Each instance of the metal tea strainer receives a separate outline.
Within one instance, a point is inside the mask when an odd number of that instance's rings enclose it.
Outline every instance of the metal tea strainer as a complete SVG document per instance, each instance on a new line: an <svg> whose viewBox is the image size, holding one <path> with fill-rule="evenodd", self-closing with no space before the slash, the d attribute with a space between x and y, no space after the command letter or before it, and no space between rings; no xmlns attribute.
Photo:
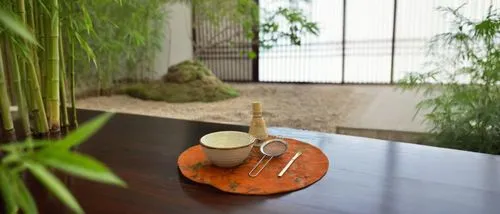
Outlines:
<svg viewBox="0 0 500 214"><path fill-rule="evenodd" d="M262 157L249 173L248 175L251 177L255 177L260 174L260 173L274 157L277 157L285 153L288 147L288 146L287 142L282 139L272 139L267 141L266 141L261 145L260 150L263 155ZM262 167L262 168L255 173L253 173L258 167L265 158L269 158L268 159Z"/></svg>

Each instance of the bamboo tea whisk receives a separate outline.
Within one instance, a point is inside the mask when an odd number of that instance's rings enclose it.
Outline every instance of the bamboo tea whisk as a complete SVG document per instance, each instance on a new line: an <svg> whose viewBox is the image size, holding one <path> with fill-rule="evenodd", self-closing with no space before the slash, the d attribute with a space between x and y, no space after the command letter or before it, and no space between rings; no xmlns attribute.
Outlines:
<svg viewBox="0 0 500 214"><path fill-rule="evenodd" d="M254 146L260 146L268 137L267 127L262 115L263 111L262 108L262 104L259 102L256 102L252 103L252 112L253 116L251 122L249 130L249 134L250 134L259 140L254 144Z"/></svg>

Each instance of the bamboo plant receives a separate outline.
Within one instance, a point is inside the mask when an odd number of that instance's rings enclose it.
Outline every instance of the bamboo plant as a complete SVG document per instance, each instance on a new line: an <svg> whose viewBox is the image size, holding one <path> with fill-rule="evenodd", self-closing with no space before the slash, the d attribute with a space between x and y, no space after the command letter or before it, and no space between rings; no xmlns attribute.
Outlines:
<svg viewBox="0 0 500 214"><path fill-rule="evenodd" d="M500 155L500 30L500 11L491 5L486 13L479 19L467 17L461 10L468 5L463 5L457 8L439 8L451 21L451 27L449 31L433 37L429 45L429 58L426 67L427 71L410 73L400 81L401 87L405 89L422 89L428 97L417 105L418 110L426 110L425 119L430 126L430 135L423 140L427 143L435 146Z"/></svg>
<svg viewBox="0 0 500 214"><path fill-rule="evenodd" d="M76 28L84 29L90 26L78 22L61 25L69 29L61 29L60 11L69 9L61 7L59 0L16 0L18 1L0 2L0 111L2 134L0 149L0 198L3 203L0 213L7 213L11 214L20 213L34 214L38 213L35 200L24 182L24 171L28 171L57 198L70 208L74 213L83 213L84 211L64 184L49 168L56 169L71 175L94 181L121 186L126 184L100 162L70 149L85 141L94 133L110 118L111 114L105 114L85 124L80 128L70 133L63 139L40 140L31 138L32 131L38 135L58 134L60 128L69 126L69 117L66 110L66 86L65 65L62 32L73 32ZM4 143L8 141L16 141L13 119L10 110L12 97L19 108L19 113L25 139L24 142ZM67 34L72 54L76 47L88 46L86 41L75 39L75 34ZM72 99L72 109L74 109L74 56L70 56L71 84L69 85ZM75 8L80 8L72 15L77 16L84 14L90 17L84 10L83 0L76 0L62 6L76 4ZM76 112L72 121L76 126ZM44 17L44 20L36 20L35 17ZM40 39L39 35L44 35L44 39Z"/></svg>
<svg viewBox="0 0 500 214"><path fill-rule="evenodd" d="M95 60L95 56L89 45L88 39L94 35L91 17L86 7L89 2L85 0L74 0L61 2L57 0L15 0L0 3L2 21L0 27L0 54L2 54L2 60L0 84L2 127L5 137L1 141L12 141L16 135L14 128L10 111L11 101L15 101L18 107L24 135L29 137L33 133L40 137L50 134L57 136L62 127L77 126L75 102L75 50L82 49L89 59ZM67 91L70 91L72 119L67 112ZM69 81L66 77L66 62L69 62ZM118 4L120 3L111 0L104 2ZM63 49L63 44L68 44L69 48ZM58 15L63 13L63 18ZM64 39L61 35L67 35ZM8 88L12 89L9 94Z"/></svg>

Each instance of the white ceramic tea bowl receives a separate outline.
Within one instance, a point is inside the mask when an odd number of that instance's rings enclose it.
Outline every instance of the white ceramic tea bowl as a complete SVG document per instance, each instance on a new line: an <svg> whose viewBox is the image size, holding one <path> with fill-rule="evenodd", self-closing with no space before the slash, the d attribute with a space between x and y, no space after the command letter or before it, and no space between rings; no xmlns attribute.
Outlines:
<svg viewBox="0 0 500 214"><path fill-rule="evenodd" d="M253 136L249 134L244 132L232 131L221 131L208 134L204 136L200 139L200 143L203 151L211 162L215 165L221 167L234 167L242 164L249 155L254 144L256 140Z"/></svg>

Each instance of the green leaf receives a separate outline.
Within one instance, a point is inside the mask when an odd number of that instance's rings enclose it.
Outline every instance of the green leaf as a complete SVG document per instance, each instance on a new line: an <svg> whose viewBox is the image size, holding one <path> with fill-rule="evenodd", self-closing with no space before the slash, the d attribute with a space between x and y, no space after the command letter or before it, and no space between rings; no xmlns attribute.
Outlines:
<svg viewBox="0 0 500 214"><path fill-rule="evenodd" d="M97 65L96 58L95 54L93 50L85 39L84 39L76 32L75 31L74 35L81 47L85 52L89 58L93 61L94 65L98 66Z"/></svg>
<svg viewBox="0 0 500 214"><path fill-rule="evenodd" d="M13 214L17 213L17 209L18 209L14 196L14 191L12 188L11 183L10 183L8 174L5 168L0 168L0 189L5 206L5 208L8 214Z"/></svg>
<svg viewBox="0 0 500 214"><path fill-rule="evenodd" d="M37 214L38 212L35 201L34 200L31 194L27 188L24 183L18 175L13 175L11 180L13 188L17 189L16 190L15 198L21 209L27 214Z"/></svg>
<svg viewBox="0 0 500 214"><path fill-rule="evenodd" d="M13 15L6 11L1 8L0 9L0 24L1 24L14 33L20 36L28 41L32 43L37 44L35 37L33 36L23 23L16 19Z"/></svg>
<svg viewBox="0 0 500 214"><path fill-rule="evenodd" d="M93 135L109 120L113 113L105 113L87 122L82 125L77 129L69 134L63 139L56 143L55 147L67 150L74 146L78 145L84 142Z"/></svg>
<svg viewBox="0 0 500 214"><path fill-rule="evenodd" d="M32 162L26 162L26 165L32 174L45 185L45 187L53 193L60 200L76 213L84 213L81 207L78 203L74 197L70 192L58 178L51 173L43 166L39 164Z"/></svg>
<svg viewBox="0 0 500 214"><path fill-rule="evenodd" d="M253 52L249 52L248 55L249 58L252 59L256 58L256 56L257 56L255 52L251 51Z"/></svg>
<svg viewBox="0 0 500 214"><path fill-rule="evenodd" d="M46 148L48 149L42 151L35 155L36 160L45 165L56 168L63 171L82 178L110 184L114 184L120 186L126 186L125 182L124 182L118 177L114 174L108 168L98 161L91 157L81 154L69 152L63 150Z"/></svg>
<svg viewBox="0 0 500 214"><path fill-rule="evenodd" d="M1 145L0 146L0 150L9 151L9 152L21 150L23 149L34 148L42 147L53 144L53 142L44 140L35 140L31 143L25 143L27 142L19 143L12 143Z"/></svg>

